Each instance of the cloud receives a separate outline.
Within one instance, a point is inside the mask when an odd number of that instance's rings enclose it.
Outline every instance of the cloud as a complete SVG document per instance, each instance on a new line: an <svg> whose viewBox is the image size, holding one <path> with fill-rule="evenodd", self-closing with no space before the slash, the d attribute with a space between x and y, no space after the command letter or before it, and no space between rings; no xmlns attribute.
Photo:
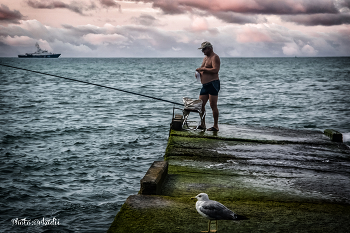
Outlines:
<svg viewBox="0 0 350 233"><path fill-rule="evenodd" d="M10 25L6 27L1 27L0 25L0 37L4 37L8 36L13 37L17 37L26 36L34 39L38 39L42 38L46 40L52 41L52 35L48 33L50 33L50 31L46 27L36 20L28 20L24 21L21 21L19 25Z"/></svg>
<svg viewBox="0 0 350 233"><path fill-rule="evenodd" d="M285 45L282 49L284 54L288 56L316 56L318 52L318 51L308 44L304 45L301 44L303 43L299 41L299 43L297 42L286 43Z"/></svg>
<svg viewBox="0 0 350 233"><path fill-rule="evenodd" d="M0 26L0 43L6 44L9 47L14 46L15 41L22 50L19 52L24 53L33 50L33 42L38 40L47 41L54 50L63 54L63 56L95 56L99 55L104 56L153 56L170 54L170 52L175 52L172 47L176 47L183 48L182 43L177 41L178 37L175 32L169 32L160 30L154 27L134 26L115 26L107 24L102 27L91 25L74 26L70 25L63 25L63 28L56 28L42 25L39 21L35 20L22 21L20 26L10 25L7 27ZM67 49L67 48L80 48L76 51ZM55 45L60 44L59 48Z"/></svg>
<svg viewBox="0 0 350 233"><path fill-rule="evenodd" d="M13 37L7 36L3 38L2 42L8 45L15 46L20 46L27 45L31 44L33 47L34 49L35 39L32 38L28 36L15 36Z"/></svg>
<svg viewBox="0 0 350 233"><path fill-rule="evenodd" d="M114 0L99 0L101 4L102 5L106 7L113 7L120 8L120 4L116 3Z"/></svg>
<svg viewBox="0 0 350 233"><path fill-rule="evenodd" d="M303 46L301 50L303 54L307 55L308 56L313 56L317 55L317 52L319 51L316 50L311 46L307 44L308 45Z"/></svg>
<svg viewBox="0 0 350 233"><path fill-rule="evenodd" d="M160 25L160 24L156 18L150 15L146 14L142 14L138 17L132 17L131 20L133 23L146 26L153 26Z"/></svg>
<svg viewBox="0 0 350 233"><path fill-rule="evenodd" d="M286 43L284 47L282 47L283 53L288 56L293 56L300 55L300 50L298 45L294 42L290 43Z"/></svg>
<svg viewBox="0 0 350 233"><path fill-rule="evenodd" d="M286 16L282 16L281 19L288 22L293 22L300 25L313 26L320 25L329 26L346 24L350 24L350 14L315 14L311 15L304 15Z"/></svg>
<svg viewBox="0 0 350 233"><path fill-rule="evenodd" d="M203 17L193 16L192 30L168 30L163 27L159 28L152 26L138 25L124 26L108 24L98 26L89 24L76 26L66 24L59 27L46 26L36 20L21 20L19 24L10 24L6 26L0 26L0 56L16 56L20 54L33 51L35 42L39 41L44 46L51 47L53 52L62 53L62 57L80 57L84 56L95 57L196 57L204 55L197 49L203 41L208 40L214 45L214 51L222 57L229 56L251 57L258 56L348 56L350 53L349 40L350 29L341 25L336 31L304 33L295 29L291 30L278 24L254 25L226 25L217 29L218 33L212 33ZM195 26L202 31L194 31Z"/></svg>
<svg viewBox="0 0 350 233"><path fill-rule="evenodd" d="M207 20L205 18L196 16L193 16L192 19L191 29L190 30L195 32L204 31L208 30L209 28Z"/></svg>
<svg viewBox="0 0 350 233"><path fill-rule="evenodd" d="M91 44L97 45L114 44L125 44L124 42L128 41L126 40L128 39L123 36L118 34L106 34L108 35L102 34L88 34L83 36L83 39Z"/></svg>
<svg viewBox="0 0 350 233"><path fill-rule="evenodd" d="M109 8L109 7L118 8L120 13L121 11L121 5L116 2L113 0L99 0L99 1L102 6L102 7Z"/></svg>
<svg viewBox="0 0 350 233"><path fill-rule="evenodd" d="M26 2L28 6L38 9L49 9L62 8L67 9L73 12L77 13L81 15L85 15L83 11L85 11L97 9L97 7L94 2L90 2L90 5L85 5L84 3L80 2L73 1L69 4L67 4L61 1L51 0L40 0L42 1L34 0L27 0Z"/></svg>
<svg viewBox="0 0 350 233"><path fill-rule="evenodd" d="M333 0L286 0L282 1L270 0L237 0L233 1L213 0L210 1L196 0L133 0L136 2L143 2L152 3L154 7L162 9L166 13L172 14L177 13L182 13L185 11L192 11L194 8L211 12L234 12L238 13L261 14L303 14L326 13L337 13L339 12L335 5ZM341 6L346 6L350 4L345 3Z"/></svg>
<svg viewBox="0 0 350 233"><path fill-rule="evenodd" d="M247 15L238 13L230 12L213 12L212 15L219 19L223 20L225 22L229 23L242 24L257 23L260 21L267 21L261 18L260 20L259 16L255 15L250 15L252 14Z"/></svg>
<svg viewBox="0 0 350 233"><path fill-rule="evenodd" d="M338 5L338 8L350 8L350 0L338 0L340 1L336 1L335 4Z"/></svg>
<svg viewBox="0 0 350 233"><path fill-rule="evenodd" d="M242 24L255 23L260 23L265 20L263 16L266 15L281 15L283 20L305 25L309 26L316 25L330 25L349 24L350 12L349 14L350 0L285 0L281 1L271 0L236 0L232 1L214 0L209 1L197 0L133 0L136 2L143 2L152 3L153 8L159 8L166 14L179 14L188 12L202 14L200 15L208 14L212 15L228 23Z"/></svg>
<svg viewBox="0 0 350 233"><path fill-rule="evenodd" d="M327 42L327 38L326 40L327 35L324 35L324 38L319 38L311 40L310 41L311 38L305 35L301 34L298 35L291 35L292 37L289 41L285 42L283 47L282 48L284 54L288 56L316 56L320 53L319 52L315 47L319 48L322 52L322 49L324 52L330 49L334 50L335 49L331 47L329 43L330 41Z"/></svg>
<svg viewBox="0 0 350 233"><path fill-rule="evenodd" d="M91 24L86 25L74 26L65 24L61 26L71 32L72 32L77 36L82 36L88 34L99 34L104 32L104 28L98 27L99 26L89 25Z"/></svg>
<svg viewBox="0 0 350 233"><path fill-rule="evenodd" d="M257 28L251 27L247 27L243 29L238 33L237 34L237 42L242 43L261 42L272 42L272 40L270 36Z"/></svg>
<svg viewBox="0 0 350 233"><path fill-rule="evenodd" d="M185 11L190 11L191 9L185 5L181 4L176 0L172 1L154 0L155 1L149 0L145 0L147 1L139 1L142 2L152 2L154 8L160 8L164 13L169 14L179 14L187 12Z"/></svg>
<svg viewBox="0 0 350 233"><path fill-rule="evenodd" d="M18 24L20 19L21 20L25 18L24 17L18 10L15 10L11 11L6 5L2 4L0 6L0 22L11 23L13 23Z"/></svg>

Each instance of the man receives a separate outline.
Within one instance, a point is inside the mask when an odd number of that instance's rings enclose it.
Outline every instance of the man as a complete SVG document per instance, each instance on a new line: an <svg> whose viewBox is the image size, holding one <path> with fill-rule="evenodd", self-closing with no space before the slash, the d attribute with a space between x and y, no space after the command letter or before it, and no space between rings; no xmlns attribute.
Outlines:
<svg viewBox="0 0 350 233"><path fill-rule="evenodd" d="M200 48L205 56L202 64L200 68L196 69L200 74L201 77L202 89L201 88L199 99L201 99L203 103L202 108L202 112L205 113L205 106L208 100L209 100L211 108L213 113L214 123L213 127L207 129L209 131L219 131L218 122L219 112L217 107L218 93L220 89L220 82L218 74L220 67L220 59L218 55L213 52L213 47L211 43L206 41L202 43ZM202 129L206 129L205 121L205 117L204 116L201 125L197 128Z"/></svg>

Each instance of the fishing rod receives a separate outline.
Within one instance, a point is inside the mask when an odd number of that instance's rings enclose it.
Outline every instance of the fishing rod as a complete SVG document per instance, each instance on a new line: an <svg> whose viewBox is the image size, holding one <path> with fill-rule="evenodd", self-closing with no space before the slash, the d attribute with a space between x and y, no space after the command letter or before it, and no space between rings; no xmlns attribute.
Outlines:
<svg viewBox="0 0 350 233"><path fill-rule="evenodd" d="M85 81L65 77L51 74L37 71L27 69L13 66L0 63L0 65L8 67L26 71L32 72L45 75L61 78L66 79L72 81L80 82L86 84L93 85L101 87L119 91L127 93L141 96L157 100L166 102L171 103L175 105L179 105L183 106L183 104L178 103L171 101L166 100L159 98L154 97L146 95L133 92L120 89L112 87L110 87L98 84L92 83Z"/></svg>

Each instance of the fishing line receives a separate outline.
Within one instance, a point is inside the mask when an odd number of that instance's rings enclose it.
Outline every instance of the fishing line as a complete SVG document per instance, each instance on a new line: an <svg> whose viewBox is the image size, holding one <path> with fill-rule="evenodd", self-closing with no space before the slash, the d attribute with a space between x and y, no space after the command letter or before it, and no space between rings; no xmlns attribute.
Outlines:
<svg viewBox="0 0 350 233"><path fill-rule="evenodd" d="M51 74L37 71L21 68L13 66L0 63L0 65L8 67L26 71L32 72L45 75L61 78L69 80L83 83L87 84L101 87L119 91L127 93L141 96L153 99L170 103L183 106L183 104L181 104L171 101L166 100L159 98L154 97L146 95L133 92L120 89L112 87L110 87L98 84L88 82L71 78L69 78L61 76Z"/></svg>

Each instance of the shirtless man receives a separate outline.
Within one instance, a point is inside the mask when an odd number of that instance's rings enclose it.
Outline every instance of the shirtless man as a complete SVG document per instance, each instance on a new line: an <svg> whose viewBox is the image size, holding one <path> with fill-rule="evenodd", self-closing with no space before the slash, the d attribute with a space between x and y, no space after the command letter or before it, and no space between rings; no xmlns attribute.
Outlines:
<svg viewBox="0 0 350 233"><path fill-rule="evenodd" d="M202 113L206 112L205 111L205 106L208 100L209 100L213 113L214 123L213 127L206 129L209 131L219 131L218 122L219 112L217 107L218 93L220 89L220 82L218 74L220 67L220 59L218 55L213 52L213 47L210 42L203 42L200 48L205 56L202 63L201 67L196 69L201 75L201 82L203 85L200 94L199 99L201 99L203 103L202 108ZM197 128L204 129L206 128L205 122L205 118L204 116L201 125Z"/></svg>

